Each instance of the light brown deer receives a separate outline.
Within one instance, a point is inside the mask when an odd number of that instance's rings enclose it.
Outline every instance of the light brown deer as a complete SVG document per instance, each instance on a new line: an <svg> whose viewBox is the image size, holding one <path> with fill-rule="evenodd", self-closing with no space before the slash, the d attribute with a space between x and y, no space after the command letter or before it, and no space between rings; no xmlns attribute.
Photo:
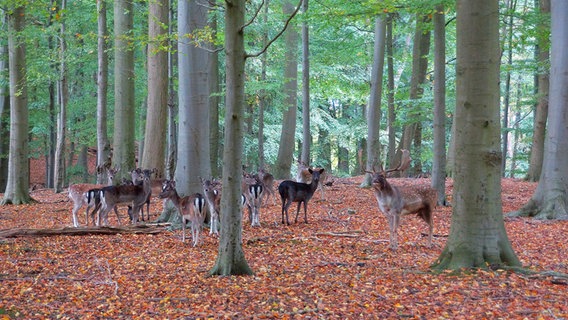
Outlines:
<svg viewBox="0 0 568 320"><path fill-rule="evenodd" d="M97 218L97 224L98 226L102 217L104 225L108 225L108 213L119 204L132 204L132 223L136 224L138 221L140 208L147 202L148 197L151 192L150 177L154 170L143 170L139 174L140 178L143 182L142 185L126 185L110 186L102 188L99 192L101 199L102 208Z"/></svg>
<svg viewBox="0 0 568 320"><path fill-rule="evenodd" d="M265 207L267 204L269 196L270 197L272 197L273 205L276 205L276 196L274 188L274 176L268 172L263 168L259 170L258 175L258 179L261 184L262 182L263 190L263 196L264 202L263 200Z"/></svg>
<svg viewBox="0 0 568 320"><path fill-rule="evenodd" d="M146 210L147 220L150 221L150 208L149 210L151 199L152 197L156 197L161 193L163 182L167 179L157 178L151 179L150 180L151 191L146 202ZM136 168L129 173L131 173L132 183L141 185L141 181L139 179L140 174L145 170L141 168ZM144 211L141 207L141 220L144 221ZM155 174L159 171L155 168L150 171Z"/></svg>
<svg viewBox="0 0 568 320"><path fill-rule="evenodd" d="M399 226L401 217L410 214L415 214L428 224L428 247L432 246L433 222L432 212L436 205L437 191L429 186L413 186L406 188L399 188L390 184L387 180L387 173L400 170L402 164L407 161L403 158L400 165L396 168L385 171L381 168L378 172L372 172L372 184L374 193L380 209L387 218L389 225L389 247L394 250L397 250L398 243L397 230ZM407 152L406 157L410 157Z"/></svg>
<svg viewBox="0 0 568 320"><path fill-rule="evenodd" d="M298 182L307 183L309 184L312 180L312 175L309 171L310 167L304 163L298 160L298 172L296 180ZM327 178L327 173L320 167L316 167L311 170L322 170L318 181L320 189L321 195L321 200L325 200L325 182Z"/></svg>
<svg viewBox="0 0 568 320"><path fill-rule="evenodd" d="M221 194L220 185L214 181L210 180L205 180L201 179L204 194L207 204L209 208L210 216L210 229L209 234L219 234L219 228L218 226L220 218L219 214L220 212L220 206Z"/></svg>
<svg viewBox="0 0 568 320"><path fill-rule="evenodd" d="M192 243L195 248L199 243L200 234L202 230L206 212L206 200L201 194L197 193L182 198L179 196L175 187L175 181L167 180L163 184L162 191L159 195L159 198L164 199L170 199L180 214L182 222L182 242L185 242L185 228L188 221L191 223Z"/></svg>
<svg viewBox="0 0 568 320"><path fill-rule="evenodd" d="M91 190L96 190L104 187L104 185L94 184L71 184L68 189L68 197L73 201L72 218L74 227L79 227L79 224L77 216L77 212L82 206L87 205L86 212L86 225L88 225L88 217L90 208L96 207L96 204L94 200L87 199L88 193ZM106 170L107 176L107 185L112 185L114 178L116 174L119 170L119 168L110 168L108 167L104 168L100 166L96 168L98 173L102 172L102 170Z"/></svg>

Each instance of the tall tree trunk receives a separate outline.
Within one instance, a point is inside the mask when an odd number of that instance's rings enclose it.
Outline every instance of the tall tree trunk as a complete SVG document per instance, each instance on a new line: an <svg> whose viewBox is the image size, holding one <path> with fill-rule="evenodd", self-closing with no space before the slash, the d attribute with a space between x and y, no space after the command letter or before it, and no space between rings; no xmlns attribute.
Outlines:
<svg viewBox="0 0 568 320"><path fill-rule="evenodd" d="M65 147L66 115L67 102L69 94L68 93L66 62L65 20L66 0L62 0L60 9L61 13L60 18L61 16L60 42L60 46L59 50L60 54L60 76L58 84L59 109L57 119L57 139L55 152L54 183L54 191L57 193L61 192L64 186L65 176L65 161L64 157Z"/></svg>
<svg viewBox="0 0 568 320"><path fill-rule="evenodd" d="M537 27L539 34L537 38L537 46L536 53L538 66L536 80L537 84L537 93L538 101L535 109L533 134L530 155L529 169L527 175L526 180L531 181L538 181L541 174L543 162L546 128L546 124L548 116L548 104L549 82L549 77L547 65L549 61L549 52L548 48L549 44L548 31L550 27L549 23L540 23ZM539 6L541 15L550 16L550 0L534 0Z"/></svg>
<svg viewBox="0 0 568 320"><path fill-rule="evenodd" d="M303 163L308 164L310 163L311 133L310 130L310 75L309 65L310 67L309 58L309 27L307 22L305 19L302 23L302 118L303 122L302 127L303 132L302 149L300 158ZM308 10L308 0L303 0L303 11L305 15Z"/></svg>
<svg viewBox="0 0 568 320"><path fill-rule="evenodd" d="M418 101L423 95L423 90L422 86L425 82L428 64L428 57L430 45L430 32L424 25L429 22L430 18L417 13L416 23L416 27L414 35L413 56L412 65L412 74L410 82L410 90L409 97L411 101ZM410 150L413 139L422 140L414 136L418 126L416 115L411 115L408 119L409 123L404 126L403 133L399 149L403 149ZM419 162L420 156L420 149L414 151L413 159ZM397 162L400 161L401 152L397 152ZM409 174L411 170L404 172L405 176ZM412 104L412 108L419 108L419 107Z"/></svg>
<svg viewBox="0 0 568 320"><path fill-rule="evenodd" d="M446 119L445 114L446 109L445 100L446 87L445 86L445 74L446 70L445 65L445 18L443 5L438 5L433 16L434 30L434 48L435 52L434 57L434 117L433 121L434 131L434 154L432 172L432 187L437 190L437 201L438 205L446 205L445 185L446 169L445 126Z"/></svg>
<svg viewBox="0 0 568 320"><path fill-rule="evenodd" d="M10 141L9 137L10 98L9 89L9 85L0 85L0 193L4 193L6 186L8 171L8 157ZM0 83L6 84L9 83L8 74L8 49L6 43L2 42L0 45ZM4 11L0 9L0 29L3 33L6 29L6 16Z"/></svg>
<svg viewBox="0 0 568 320"><path fill-rule="evenodd" d="M108 57L106 40L108 36L107 21L107 13L106 0L97 0L97 11L98 15L97 20L98 27L97 36L97 62L98 66L97 75L97 166L110 167L111 156L110 143L108 138L107 119L107 103L108 81ZM106 170L97 170L97 183L102 184L107 181Z"/></svg>
<svg viewBox="0 0 568 320"><path fill-rule="evenodd" d="M267 100L268 98L265 89L260 89L259 94L258 101L259 99L258 107L259 111L258 128L258 141L259 163L259 168L265 169L264 144L264 113L266 106L268 102ZM263 54L261 57L261 81L264 85L267 79L267 55ZM264 5L263 22L264 26L268 26L269 6L270 1L266 0ZM262 35L262 45L265 46L268 44L268 28L265 29Z"/></svg>
<svg viewBox="0 0 568 320"><path fill-rule="evenodd" d="M481 0L475 1L457 0L457 95L455 120L456 124L456 135L455 154L456 162L453 197L454 201L450 232L445 248L433 266L437 270L459 270L463 268L485 268L489 265L520 265L507 236L503 219L501 196L501 166L499 103L499 13L498 2L494 0Z"/></svg>
<svg viewBox="0 0 568 320"><path fill-rule="evenodd" d="M566 125L568 121L568 52L566 48L568 44L568 2L561 0L551 0L551 55L549 107L550 115L546 137L544 157L542 171L537 188L534 194L527 204L517 212L511 214L515 216L528 216L540 219L568 219L568 161L568 129Z"/></svg>
<svg viewBox="0 0 568 320"><path fill-rule="evenodd" d="M394 73L393 30L393 24L394 16L390 14L388 15L386 28L387 32L386 39L387 69L387 91L388 119L388 166L391 167L395 167L396 145L396 138L395 123L396 119L394 94L395 95Z"/></svg>
<svg viewBox="0 0 568 320"><path fill-rule="evenodd" d="M114 177L120 180L121 177L129 177L129 171L135 167L135 110L134 87L134 50L130 47L133 34L133 0L116 0L114 3L114 18L115 46L114 50L115 58L115 65L114 69L115 79L115 106L113 148L113 163L122 169L118 177Z"/></svg>
<svg viewBox="0 0 568 320"><path fill-rule="evenodd" d="M144 145L141 162L141 168L157 168L160 175L165 173L166 131L168 107L167 108L168 92L168 54L166 49L167 45L167 36L169 21L169 13L168 0L156 0L149 2L148 29L148 50L147 54L148 84L147 107L144 137Z"/></svg>
<svg viewBox="0 0 568 320"><path fill-rule="evenodd" d="M207 9L197 0L179 0L178 5L178 28L179 40L178 44L179 102L179 121L177 163L175 175L176 179L176 186L181 194L187 195L202 191L202 185L198 177L211 177L210 161L209 122L209 107L208 52L203 48L198 47L193 40L198 31L204 29L207 25Z"/></svg>
<svg viewBox="0 0 568 320"><path fill-rule="evenodd" d="M285 55L284 84L285 104L287 108L284 115L280 140L277 161L274 173L275 178L280 179L285 179L290 177L290 172L295 146L296 115L297 111L297 90L298 68L297 54L298 40L298 33L294 27L290 27L285 32L286 51ZM283 3L283 13L288 16L294 12L294 5L288 0Z"/></svg>
<svg viewBox="0 0 568 320"><path fill-rule="evenodd" d="M245 100L244 88L245 64L244 36L245 0L235 0L225 2L225 20L226 32L225 39L226 69L226 102L225 127L223 159L223 190L221 202L221 228L218 255L214 266L209 273L213 275L235 275L244 274L248 275L253 274L245 258L242 248L242 216L241 195L243 136L243 120Z"/></svg>
<svg viewBox="0 0 568 320"><path fill-rule="evenodd" d="M174 66L177 65L177 51L173 50L169 50L168 53L168 124L167 143L166 166L166 177L169 179L174 179L177 156L177 128L175 119L178 113L177 98L174 75ZM168 26L168 31L170 42L170 47L174 47L175 43L173 39L174 32L172 22ZM172 2L173 0L169 0L169 21L171 22L174 20L175 14Z"/></svg>
<svg viewBox="0 0 568 320"><path fill-rule="evenodd" d="M507 25L502 28L507 28L505 33L505 38L509 48L507 56L507 64L509 67L506 75L505 86L503 111L503 115L502 119L503 123L502 128L502 150L503 154L501 167L502 175L505 176L506 172L506 166L509 150L509 117L511 90L511 68L513 61L513 19L514 15L513 15L516 5L516 0L508 0L507 6L508 14L508 20ZM504 45L502 49L502 53L504 50Z"/></svg>
<svg viewBox="0 0 568 320"><path fill-rule="evenodd" d="M375 19L373 64L371 74L371 89L369 101L369 106L367 110L367 158L365 170L369 172L377 169L381 163L380 156L380 143L379 136L381 116L380 105L381 107L382 89L386 34L386 22L383 16L377 16ZM371 185L371 174L367 173L360 187L367 187Z"/></svg>
<svg viewBox="0 0 568 320"><path fill-rule="evenodd" d="M209 55L209 60L210 60L208 73L210 98L209 96L209 108L210 116L209 114L210 130L209 141L210 145L211 173L213 177L220 177L220 138L219 115L219 104L220 100L219 95L220 90L219 77L219 57L217 51L211 46L212 51ZM209 24L215 36L217 32L217 14L215 10L211 11L212 19Z"/></svg>
<svg viewBox="0 0 568 320"><path fill-rule="evenodd" d="M29 114L27 100L27 95L25 41L23 32L25 23L25 7L20 6L7 13L8 17L8 40L9 62L10 113L10 144L8 170L8 178L5 192L1 204L22 204L30 202L29 188L28 137Z"/></svg>

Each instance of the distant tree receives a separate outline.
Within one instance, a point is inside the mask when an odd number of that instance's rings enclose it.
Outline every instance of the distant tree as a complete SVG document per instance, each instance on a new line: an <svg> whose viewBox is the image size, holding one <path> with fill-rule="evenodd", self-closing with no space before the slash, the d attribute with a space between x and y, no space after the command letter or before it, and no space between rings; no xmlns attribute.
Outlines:
<svg viewBox="0 0 568 320"><path fill-rule="evenodd" d="M537 90L536 94L538 99L534 114L534 122L533 137L531 146L529 168L526 178L529 181L538 181L542 171L546 129L546 124L548 116L549 90L549 75L547 66L549 62L549 41L548 32L550 29L550 0L535 0L543 17L537 26L538 33L537 38L536 58L538 63L536 80L537 84Z"/></svg>
<svg viewBox="0 0 568 320"><path fill-rule="evenodd" d="M6 85L0 85L0 193L4 193L6 185L8 172L8 157L10 137L9 131L10 127L9 123L10 107L10 103L8 67L8 50L6 41L2 41L0 44L0 82ZM6 16L4 10L0 10L0 32L6 32Z"/></svg>
<svg viewBox="0 0 568 320"><path fill-rule="evenodd" d="M141 163L141 168L156 168L160 174L164 174L165 164L166 138L166 131L168 107L167 105L168 95L168 61L167 36L169 21L168 17L169 11L168 0L154 0L149 2L148 27L147 65L148 71L148 84L147 109L145 126L144 147Z"/></svg>
<svg viewBox="0 0 568 320"><path fill-rule="evenodd" d="M10 101L10 141L8 165L8 178L4 196L0 204L21 204L28 203L32 200L29 194L29 173L28 158L29 150L28 143L29 139L28 126L29 122L28 99L26 75L26 50L25 41L23 33L25 25L25 6L19 6L7 10L8 30L9 79Z"/></svg>
<svg viewBox="0 0 568 320"><path fill-rule="evenodd" d="M58 95L59 99L58 101L59 109L57 115L57 136L55 152L54 167L54 186L55 192L61 192L64 186L65 178L65 163L64 159L67 115L67 106L69 98L66 57L67 53L66 34L65 11L67 10L66 5L66 0L61 0L60 9L60 24L59 47L59 57L60 61L59 66Z"/></svg>
<svg viewBox="0 0 568 320"><path fill-rule="evenodd" d="M110 154L110 143L108 138L107 121L107 103L108 81L108 57L106 40L108 36L107 19L107 11L106 0L97 0L97 84L97 165L103 167L109 167L108 161L113 160L109 158ZM107 181L106 170L97 170L97 183L102 184Z"/></svg>
<svg viewBox="0 0 568 320"><path fill-rule="evenodd" d="M497 0L457 0L457 64L456 68L457 90L455 121L455 167L453 199L453 209L450 232L445 248L433 266L434 270L458 270L464 268L485 268L489 265L503 265L516 266L521 265L513 250L505 229L503 218L501 196L501 166L499 102L499 11Z"/></svg>
<svg viewBox="0 0 568 320"><path fill-rule="evenodd" d="M446 114L445 102L446 86L445 75L446 71L445 64L445 51L446 47L445 42L445 17L443 5L437 5L433 16L434 30L434 52L435 50L434 62L434 154L432 172L432 187L436 189L438 193L438 197L437 201L438 205L446 205L445 185L446 171L445 165L446 159L446 150L445 146L446 136L445 128Z"/></svg>
<svg viewBox="0 0 568 320"><path fill-rule="evenodd" d="M135 114L134 82L135 78L134 67L134 51L131 46L131 42L133 34L133 14L134 16L133 0L116 0L114 3L114 50L115 64L114 69L115 83L114 88L115 92L113 152L113 164L120 167L119 177L129 177L129 171L135 167L135 148L134 144L135 132Z"/></svg>
<svg viewBox="0 0 568 320"><path fill-rule="evenodd" d="M297 50L298 46L298 31L293 27L289 27L284 34L286 46L284 73L284 87L283 91L286 96L285 101L285 110L282 125L277 161L274 172L275 179L284 179L289 177L295 148L295 137L297 108L298 66ZM291 15L294 11L294 6L289 0L285 0L283 4L283 11L285 15Z"/></svg>
<svg viewBox="0 0 568 320"><path fill-rule="evenodd" d="M309 25L305 19L302 23L302 121L303 119L302 128L303 135L302 142L302 147L300 159L304 164L310 164L311 133L310 130L310 78L309 65L310 67L309 58L310 58L309 51ZM303 0L303 11L305 15L308 10L308 0Z"/></svg>
<svg viewBox="0 0 568 320"><path fill-rule="evenodd" d="M386 22L383 16L375 17L373 66L371 73L371 90L368 104L367 115L367 154L366 171L372 171L379 168L380 162L380 143L379 136L381 113L380 108L381 104L384 61L386 34ZM367 172L361 186L366 187L371 185L371 175Z"/></svg>
<svg viewBox="0 0 568 320"><path fill-rule="evenodd" d="M219 54L215 47L215 43L209 45L211 50L209 54L209 69L208 73L209 85L209 89L210 94L209 99L209 116L210 130L209 141L210 145L211 173L213 177L220 177L220 130L219 121L220 85L219 81L220 77L219 72ZM210 14L211 18L209 25L213 33L213 38L216 38L217 32L217 12L213 9Z"/></svg>
<svg viewBox="0 0 568 320"><path fill-rule="evenodd" d="M568 121L568 53L566 49L568 42L566 35L568 31L568 2L561 0L551 0L551 54L549 115L545 145L542 171L537 188L534 194L527 204L517 212L514 212L510 215L535 217L539 219L568 219L568 156L568 129L567 125Z"/></svg>

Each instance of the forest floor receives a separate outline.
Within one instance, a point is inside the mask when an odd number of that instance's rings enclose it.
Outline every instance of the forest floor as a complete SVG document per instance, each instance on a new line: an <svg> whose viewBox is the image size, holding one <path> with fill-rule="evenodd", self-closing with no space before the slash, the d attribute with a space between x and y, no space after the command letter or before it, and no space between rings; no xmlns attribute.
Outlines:
<svg viewBox="0 0 568 320"><path fill-rule="evenodd" d="M326 200L321 201L319 192L309 204L308 225L301 218L290 226L281 225L280 207L270 202L261 212L262 227L254 228L246 224L243 229L243 247L247 261L254 272L253 276L208 277L218 254L218 239L206 233L200 246L192 247L189 240L182 244L180 230L169 231L165 226L159 234L128 234L0 238L0 319L167 319L227 318L342 319L365 318L391 319L568 319L568 281L545 274L546 270L568 274L568 222L539 221L525 218L505 218L506 229L514 250L525 267L543 273L531 276L502 270L492 271L475 270L461 275L431 273L429 267L437 259L445 245L450 226L451 208L435 208L434 247L426 247L426 225L414 217L404 217L399 232L399 247L397 251L388 250L388 229L386 218L380 213L371 190L358 188L362 176L347 179L338 179L326 192ZM27 228L59 228L72 226L71 205L66 193L56 194L46 189L36 189L31 194L39 203L27 205L0 207L0 229ZM530 198L537 184L506 178L503 182L503 212L518 209ZM404 185L430 182L425 179L391 179L393 184ZM161 213L162 203L155 200L151 208L154 220ZM117 225L116 216L110 215L110 225ZM448 194L453 190L450 179L447 184ZM84 213L81 209L80 222L84 225ZM122 207L121 214L125 222L126 212Z"/></svg>

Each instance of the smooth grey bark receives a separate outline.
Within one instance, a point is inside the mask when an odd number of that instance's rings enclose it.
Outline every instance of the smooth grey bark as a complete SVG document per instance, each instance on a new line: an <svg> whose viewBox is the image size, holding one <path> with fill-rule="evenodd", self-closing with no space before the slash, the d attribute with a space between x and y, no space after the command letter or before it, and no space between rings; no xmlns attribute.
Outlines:
<svg viewBox="0 0 568 320"><path fill-rule="evenodd" d="M166 177L169 179L174 179L177 155L177 129L176 118L178 109L176 101L178 101L174 78L175 71L173 66L177 65L177 51L173 50L169 50L168 53L168 121L167 138L166 167ZM170 42L170 47L175 47L173 36L175 31L171 23L168 26L168 31ZM173 22L175 14L173 6L171 2L176 0L169 0L169 21Z"/></svg>
<svg viewBox="0 0 568 320"><path fill-rule="evenodd" d="M210 149L210 163L212 177L220 177L220 148L221 142L220 144L219 108L220 99L219 68L219 55L217 50L211 44L211 51L209 54L209 60L210 60L208 73L210 98L209 96L209 111L210 133L209 137ZM217 31L217 14L214 10L211 12L212 18L209 24L213 33L213 37L216 37Z"/></svg>
<svg viewBox="0 0 568 320"><path fill-rule="evenodd" d="M548 19L542 19L542 22L537 25L538 34L537 39L536 57L538 66L536 79L537 85L537 90L536 94L538 99L534 114L534 124L533 135L530 154L529 168L527 173L526 180L534 182L539 180L542 170L546 129L546 124L548 116L549 71L547 66L549 62L549 41L548 32L550 29L550 0L534 0L538 6L541 14Z"/></svg>
<svg viewBox="0 0 568 320"><path fill-rule="evenodd" d="M59 42L60 76L58 83L58 101L59 108L57 116L57 136L55 149L54 168L54 191L57 193L61 192L64 186L65 176L65 161L64 157L65 147L66 115L67 104L69 97L67 79L66 52L65 29L66 27L65 22L66 0L61 0L61 21Z"/></svg>
<svg viewBox="0 0 568 320"><path fill-rule="evenodd" d="M258 105L258 134L257 132L259 159L259 169L265 169L264 142L264 114L266 106L268 102L268 98L266 92L267 91L263 88L259 90ZM261 57L261 71L260 82L265 83L267 79L267 55L263 54ZM263 22L264 26L268 26L268 22L269 6L270 1L266 0L264 7L263 18ZM265 47L268 43L268 28L265 28L262 35L262 43Z"/></svg>
<svg viewBox="0 0 568 320"><path fill-rule="evenodd" d="M367 110L367 152L366 171L371 172L378 169L380 163L380 142L379 137L381 114L380 108L381 104L383 75L385 52L386 30L386 22L383 16L375 17L373 64L371 74L371 86L370 90L369 106ZM371 184L371 174L367 173L364 178L361 187L369 187Z"/></svg>
<svg viewBox="0 0 568 320"><path fill-rule="evenodd" d="M501 157L499 103L499 15L498 1L493 0L481 0L475 1L457 0L457 90L455 119L456 125L454 190L453 195L453 210L449 237L441 254L432 267L436 270L457 270L501 265L516 266L521 265L507 236L503 219L501 193Z"/></svg>
<svg viewBox="0 0 568 320"><path fill-rule="evenodd" d="M4 193L6 185L8 172L8 157L7 157L9 150L9 126L10 104L9 85L0 85L0 193ZM9 83L8 70L8 52L7 43L3 42L0 45L0 83ZM6 19L5 12L0 9L0 30L5 31L6 29Z"/></svg>
<svg viewBox="0 0 568 320"><path fill-rule="evenodd" d="M396 167L395 163L396 149L396 136L395 123L396 119L395 106L394 61L393 38L393 24L394 16L390 13L387 19L386 32L387 32L386 39L387 70L387 97L388 115L387 119L388 135L388 151L387 162L389 167Z"/></svg>
<svg viewBox="0 0 568 320"><path fill-rule="evenodd" d="M568 67L568 52L566 48L568 44L568 2L561 0L551 0L551 54L549 115L548 126L546 137L542 171L537 188L529 202L518 211L510 214L513 216L527 216L539 219L568 219L568 156L568 125Z"/></svg>
<svg viewBox="0 0 568 320"><path fill-rule="evenodd" d="M276 179L286 179L290 177L292 160L295 148L295 132L296 128L298 73L298 60L297 56L298 40L299 36L297 30L292 26L286 30L284 34L286 46L284 74L284 86L283 90L286 97L285 102L286 110L284 114L280 139L276 166L275 166L274 175ZM286 0L283 4L283 13L288 16L294 12L294 6L290 1Z"/></svg>
<svg viewBox="0 0 568 320"><path fill-rule="evenodd" d="M155 0L149 2L148 29L147 63L148 73L148 83L147 108L144 135L144 146L141 159L141 167L149 169L157 168L159 175L165 174L165 163L167 118L168 110L167 102L168 98L168 60L167 45L167 37L169 22L169 11L168 0Z"/></svg>
<svg viewBox="0 0 568 320"><path fill-rule="evenodd" d="M112 161L110 153L110 144L108 136L107 119L107 110L108 104L107 100L108 86L108 57L106 40L108 36L107 19L107 11L106 0L97 0L97 84L97 166L106 167L110 167L110 161ZM102 184L107 181L106 170L97 170L97 184Z"/></svg>
<svg viewBox="0 0 568 320"><path fill-rule="evenodd" d="M310 164L311 133L310 130L310 65L309 57L310 59L309 48L309 25L305 19L302 23L302 122L302 130L303 134L302 143L302 147L300 159L304 164ZM308 7L308 0L303 0L303 13L307 15Z"/></svg>
<svg viewBox="0 0 568 320"><path fill-rule="evenodd" d="M509 49L507 52L507 64L508 66L505 81L503 111L502 122L503 120L502 131L502 150L503 154L502 169L502 176L505 177L506 173L506 166L509 150L509 130L510 132L509 123L509 117L511 94L511 66L513 62L513 25L514 17L513 13L516 6L516 0L507 0L506 3L507 10L509 15L506 23L503 27L503 38L507 40L503 42L501 52L504 52L504 44L507 43Z"/></svg>
<svg viewBox="0 0 568 320"><path fill-rule="evenodd" d="M223 169L222 180L224 185L221 201L221 226L218 255L214 267L210 271L210 275L249 275L253 273L247 262L242 249L242 217L241 194L243 135L245 100L244 86L245 80L245 61L244 36L245 0L234 0L225 2L225 30L226 100L225 127L223 157Z"/></svg>
<svg viewBox="0 0 568 320"><path fill-rule="evenodd" d="M116 0L114 3L114 31L115 35L114 44L114 50L115 64L114 69L115 83L114 87L115 93L113 151L113 165L121 167L120 171L115 179L119 180L123 177L129 177L129 171L135 168L135 109L134 86L135 75L134 70L134 51L130 43L132 39L133 25L133 0Z"/></svg>
<svg viewBox="0 0 568 320"><path fill-rule="evenodd" d="M8 165L8 176L6 188L3 199L0 203L1 205L10 204L21 204L28 203L32 200L29 194L29 169L28 160L29 148L28 144L29 136L28 130L29 120L27 84L26 77L26 67L25 40L23 35L23 31L25 26L25 7L20 6L7 13L8 27L9 82L10 100L10 143Z"/></svg>
<svg viewBox="0 0 568 320"><path fill-rule="evenodd" d="M179 80L178 145L175 178L177 191L182 195L187 195L202 191L202 185L198 177L211 177L210 157L209 122L209 84L208 80L209 62L209 53L194 39L195 31L204 29L207 25L207 8L197 0L179 0L178 5L178 66Z"/></svg>
<svg viewBox="0 0 568 320"><path fill-rule="evenodd" d="M423 95L423 90L422 86L425 82L428 64L428 58L430 47L430 31L424 25L429 22L430 18L419 13L416 17L416 25L415 29L412 59L412 73L410 83L410 88L409 97L411 101L418 101ZM418 118L412 115L406 120L409 121L404 127L399 149L411 150L412 140L422 141L420 137L416 137L416 132L419 128ZM421 170L420 166L420 149L417 145L413 153L414 164L413 169L417 170ZM399 162L402 152L397 152L395 164ZM407 170L403 174L407 177L411 170ZM413 172L416 174L422 173L420 172ZM413 106L412 108L417 108Z"/></svg>
<svg viewBox="0 0 568 320"><path fill-rule="evenodd" d="M446 109L445 100L446 89L445 82L445 74L446 70L445 65L445 17L443 5L438 5L433 16L434 30L434 52L434 112L433 127L434 133L434 154L432 170L432 187L437 190L437 205L446 205L445 185L446 169L445 165L446 159L445 136L445 123L446 119L445 114Z"/></svg>

